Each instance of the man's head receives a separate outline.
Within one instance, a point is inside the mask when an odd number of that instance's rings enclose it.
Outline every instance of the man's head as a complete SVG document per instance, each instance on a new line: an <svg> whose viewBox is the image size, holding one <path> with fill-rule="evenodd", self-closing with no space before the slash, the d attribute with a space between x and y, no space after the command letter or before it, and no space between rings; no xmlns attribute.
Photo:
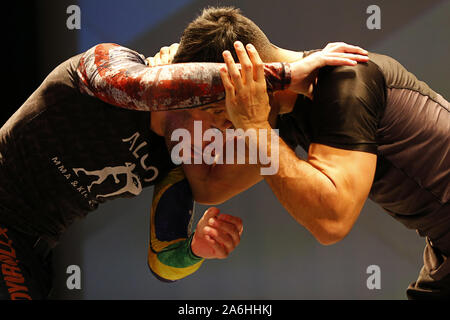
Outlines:
<svg viewBox="0 0 450 320"><path fill-rule="evenodd" d="M226 50L231 52L236 62L238 61L234 48L234 43L238 40L245 44L252 43L258 51L263 61L269 62L276 61L277 47L271 44L267 37L259 27L254 22L242 15L239 9L231 7L210 7L203 10L200 16L191 22L184 31L172 63L203 62L223 62L222 52ZM212 123L213 126L223 130L231 126L231 122L227 120L227 116L225 110L225 101L221 101L210 105L188 111L195 119L201 119L206 123Z"/></svg>
<svg viewBox="0 0 450 320"><path fill-rule="evenodd" d="M172 63L191 62L223 62L222 54L224 50L229 50L233 54L234 60L238 62L233 45L235 41L240 41L245 44L252 43L258 51L263 61L270 62L275 58L276 46L272 45L264 33L254 22L242 15L239 9L231 7L210 7L203 10L200 16L190 23L184 31L176 54Z"/></svg>

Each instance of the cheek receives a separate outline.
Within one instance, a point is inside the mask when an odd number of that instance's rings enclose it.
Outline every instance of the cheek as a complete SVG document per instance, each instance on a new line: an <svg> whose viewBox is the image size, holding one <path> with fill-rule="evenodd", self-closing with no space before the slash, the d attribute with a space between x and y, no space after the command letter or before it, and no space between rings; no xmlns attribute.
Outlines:
<svg viewBox="0 0 450 320"><path fill-rule="evenodd" d="M204 112L202 116L202 120L205 122L209 123L213 123L217 121L218 119L217 115L211 112Z"/></svg>
<svg viewBox="0 0 450 320"><path fill-rule="evenodd" d="M228 120L226 116L225 112L223 112L217 117L217 121L222 122L224 122Z"/></svg>

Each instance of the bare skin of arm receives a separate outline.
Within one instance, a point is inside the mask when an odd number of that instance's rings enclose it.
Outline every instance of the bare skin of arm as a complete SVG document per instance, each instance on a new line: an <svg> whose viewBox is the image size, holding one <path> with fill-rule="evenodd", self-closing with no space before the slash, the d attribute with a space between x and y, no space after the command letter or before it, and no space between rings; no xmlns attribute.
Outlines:
<svg viewBox="0 0 450 320"><path fill-rule="evenodd" d="M346 236L355 222L364 204L372 184L376 166L376 155L364 152L343 150L319 144L311 144L306 161L299 159L293 151L279 138L277 146L271 144L271 139L261 134L257 139L266 139L271 153L274 148L279 148L279 169L276 174L263 176L279 200L296 221L309 230L319 242L325 245L333 244ZM266 129L270 134L272 126L265 120L270 109L269 101L265 90L260 67L262 63L255 49L251 46L247 46L248 56L242 44L237 44L236 50L244 71L241 73L235 66L231 54L224 52L224 58L227 65L226 69L221 70L221 75L226 91L226 107L231 120L235 126L245 129ZM302 85L291 89L307 95L309 87Z"/></svg>
<svg viewBox="0 0 450 320"><path fill-rule="evenodd" d="M248 160L243 164L225 164L227 163L219 164L215 163L211 165L205 163L195 164L193 160L195 156L200 156L203 150L196 150L192 145L191 152L191 164L183 164L182 167L191 187L195 201L202 204L212 205L219 204L244 191L263 179L259 174L259 168L253 164L248 164ZM177 142L173 142L170 138L173 131L179 128L187 129L191 134L192 138L194 130L193 126L194 120L202 120L203 129L207 129L211 127L217 127L211 119L210 114L200 110L186 111L181 110L168 112L164 115L165 121L164 136L170 153ZM226 135L222 133L224 147L222 149L225 154L227 148L235 148L235 156L237 153L237 145L234 141L226 140ZM209 142L204 142L203 147L204 148ZM246 152L247 157L248 159L248 152Z"/></svg>
<svg viewBox="0 0 450 320"><path fill-rule="evenodd" d="M279 170L277 174L265 176L265 180L282 204L295 220L311 232L320 243L327 245L340 241L348 234L356 221L370 191L376 167L376 155L364 152L343 150L319 144L311 144L306 161L299 159L293 151L280 138L279 143Z"/></svg>
<svg viewBox="0 0 450 320"><path fill-rule="evenodd" d="M246 190L262 180L259 167L246 161L245 164L184 164L183 168L192 188L195 200L200 203L212 205L221 203ZM182 113L178 112L166 113L165 123L169 124L164 135L168 137L175 128L187 128L192 132L193 120L202 120L206 126L215 127L222 131L231 126L225 110L225 100L220 103L215 103L213 108L205 111L200 108ZM323 65L332 64L356 63L356 61L365 61L364 50L360 48L342 43L333 43L327 45L323 50L327 60L320 60ZM177 43L167 47L163 47L151 60L150 65L170 64L177 49ZM317 65L318 59L309 59L307 63L310 68L299 74L292 80L297 81L297 85L301 85L303 79L309 76L310 71L321 66ZM264 119L274 125L278 111L274 107ZM230 147L235 148L235 154L237 153L235 141L228 141L223 148L224 152ZM245 155L248 161L248 149ZM169 150L172 147L168 141Z"/></svg>

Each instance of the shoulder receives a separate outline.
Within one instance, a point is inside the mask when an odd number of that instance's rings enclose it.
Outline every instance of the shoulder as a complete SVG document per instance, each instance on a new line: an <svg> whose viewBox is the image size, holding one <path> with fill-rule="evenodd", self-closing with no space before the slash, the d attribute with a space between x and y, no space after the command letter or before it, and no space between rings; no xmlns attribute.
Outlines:
<svg viewBox="0 0 450 320"><path fill-rule="evenodd" d="M386 88L384 76L377 64L370 61L367 63L359 63L355 66L325 67L319 71L317 82L314 89L314 101L323 104L329 103L336 104L342 104L348 107L352 102L363 103L369 105L383 106L386 98Z"/></svg>
<svg viewBox="0 0 450 320"><path fill-rule="evenodd" d="M119 64L128 61L136 62L140 64L145 64L145 57L137 52L129 48L113 43L101 43L92 47L86 51L81 55L80 64L83 67L85 64L87 69L91 66L106 68L119 63Z"/></svg>
<svg viewBox="0 0 450 320"><path fill-rule="evenodd" d="M375 85L382 87L384 86L384 77L379 67L373 62L370 61L366 63L359 63L354 66L348 66L328 67L322 68L319 72L317 84L316 88L319 89L323 88L330 89L335 88L334 92L339 93L355 94L356 92L351 88L355 88L367 86L371 87Z"/></svg>

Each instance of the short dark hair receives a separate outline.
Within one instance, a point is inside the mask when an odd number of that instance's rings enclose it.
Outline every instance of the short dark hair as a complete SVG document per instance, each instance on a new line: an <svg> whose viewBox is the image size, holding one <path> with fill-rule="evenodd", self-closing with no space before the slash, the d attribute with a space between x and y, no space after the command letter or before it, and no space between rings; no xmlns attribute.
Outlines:
<svg viewBox="0 0 450 320"><path fill-rule="evenodd" d="M208 7L203 10L200 16L190 23L183 32L177 52L172 63L193 62L223 62L222 52L228 50L232 53L236 62L238 62L233 45L235 41L240 41L245 45L251 42L258 51L263 61L270 60L274 47L260 28L254 22L242 15L238 8L230 7Z"/></svg>

